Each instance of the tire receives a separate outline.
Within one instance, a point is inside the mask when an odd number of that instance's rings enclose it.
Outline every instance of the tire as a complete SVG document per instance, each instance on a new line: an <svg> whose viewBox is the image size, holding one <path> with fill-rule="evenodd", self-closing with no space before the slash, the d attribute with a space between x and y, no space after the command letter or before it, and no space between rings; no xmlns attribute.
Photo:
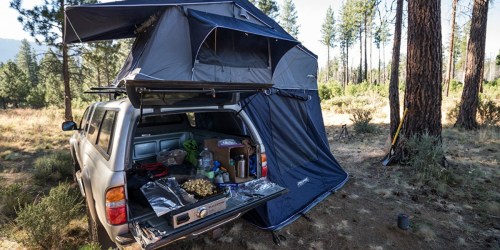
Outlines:
<svg viewBox="0 0 500 250"><path fill-rule="evenodd" d="M100 223L99 221L93 219L89 209L90 209L88 203L87 203L86 207L86 211L88 222L88 228L90 237L90 241L98 243L101 247L101 249L107 249L111 248L113 249L117 248L116 244L110 239L105 229Z"/></svg>

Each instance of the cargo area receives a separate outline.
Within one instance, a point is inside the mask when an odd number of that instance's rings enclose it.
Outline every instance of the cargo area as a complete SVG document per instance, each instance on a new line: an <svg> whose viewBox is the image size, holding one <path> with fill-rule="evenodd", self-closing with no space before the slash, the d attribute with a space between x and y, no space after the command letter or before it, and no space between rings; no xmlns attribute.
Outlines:
<svg viewBox="0 0 500 250"><path fill-rule="evenodd" d="M237 218L247 211L286 192L284 188L270 182L264 177L267 171L265 155L261 154L261 147L257 139L252 137L251 129L234 111L218 111L214 112L195 112L168 114L153 114L143 115L137 123L131 148L132 165L127 171L127 185L129 224L130 230L138 242L145 248L157 247L166 244L171 240L186 235L196 235L199 231Z"/></svg>

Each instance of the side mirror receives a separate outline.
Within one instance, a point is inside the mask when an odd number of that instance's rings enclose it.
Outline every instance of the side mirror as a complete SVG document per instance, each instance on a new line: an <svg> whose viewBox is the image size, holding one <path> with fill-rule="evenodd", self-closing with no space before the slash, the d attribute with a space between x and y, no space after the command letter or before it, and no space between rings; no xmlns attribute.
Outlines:
<svg viewBox="0 0 500 250"><path fill-rule="evenodd" d="M77 130L78 128L77 129L77 124L73 121L66 121L62 123L62 130L65 131Z"/></svg>

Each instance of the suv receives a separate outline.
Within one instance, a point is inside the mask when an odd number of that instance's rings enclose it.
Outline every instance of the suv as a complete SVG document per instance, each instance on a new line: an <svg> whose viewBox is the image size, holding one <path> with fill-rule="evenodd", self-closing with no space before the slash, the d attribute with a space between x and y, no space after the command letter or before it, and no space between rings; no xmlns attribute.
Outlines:
<svg viewBox="0 0 500 250"><path fill-rule="evenodd" d="M173 242L202 234L238 218L248 211L287 192L286 189L268 181L265 177L267 171L265 149L255 127L237 102L240 93L221 95L217 98L205 93L196 96L210 96L204 106L197 102L186 103L185 94L165 92L159 100L146 94L155 92L143 90L140 95L128 94L128 98L91 104L85 111L79 125L72 121L63 122L63 131L76 130L69 142L75 169L75 179L86 202L91 238L106 247L115 245L121 248L137 242L143 249L155 249ZM200 151L207 147L221 167L216 171L231 178L222 181L205 177L196 166ZM204 197L195 192L186 191L185 183L201 178L211 189L214 194ZM192 157L168 158L175 151L185 153L186 143L199 149L186 153ZM168 104L158 105L161 100L169 100ZM232 164L242 156L242 161Z"/></svg>

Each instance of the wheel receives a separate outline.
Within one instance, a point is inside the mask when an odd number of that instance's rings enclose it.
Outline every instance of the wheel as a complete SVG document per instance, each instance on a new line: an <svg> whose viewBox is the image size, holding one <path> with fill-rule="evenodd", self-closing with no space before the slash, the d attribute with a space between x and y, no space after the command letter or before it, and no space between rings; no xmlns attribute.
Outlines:
<svg viewBox="0 0 500 250"><path fill-rule="evenodd" d="M94 220L92 217L88 203L87 203L86 207L86 211L88 222L88 227L90 238L91 241L94 242L99 243L102 249L107 249L111 248L114 249L117 247L115 243L110 239L105 229L100 223L98 220Z"/></svg>

